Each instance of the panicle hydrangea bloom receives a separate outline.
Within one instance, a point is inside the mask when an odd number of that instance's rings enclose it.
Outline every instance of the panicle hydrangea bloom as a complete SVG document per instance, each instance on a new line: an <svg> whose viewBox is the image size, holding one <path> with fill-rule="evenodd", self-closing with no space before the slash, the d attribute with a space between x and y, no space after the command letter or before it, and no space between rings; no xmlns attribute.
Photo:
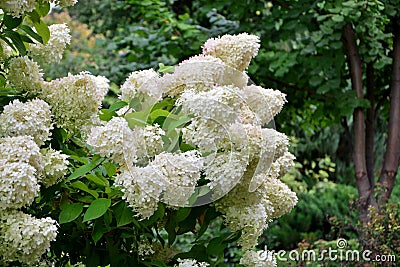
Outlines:
<svg viewBox="0 0 400 267"><path fill-rule="evenodd" d="M268 251L259 251L247 250L242 257L240 261L240 265L241 263L247 267L276 267L277 265L275 257L272 252Z"/></svg>
<svg viewBox="0 0 400 267"><path fill-rule="evenodd" d="M0 2L0 8L6 10L14 17L19 17L23 14L27 12L33 11L36 8L37 0L3 0L1 1Z"/></svg>
<svg viewBox="0 0 400 267"><path fill-rule="evenodd" d="M188 151L188 152L177 154L163 152L155 156L154 160L145 167L132 167L128 170L126 170L115 179L116 184L121 186L124 193L123 197L135 211L137 211L142 218L147 218L151 216L157 208L157 203L161 201L171 206L184 206L188 204L189 197L193 194L196 184L200 177L200 172L203 166L203 161L196 151Z"/></svg>
<svg viewBox="0 0 400 267"><path fill-rule="evenodd" d="M103 157L108 157L116 162L121 164L125 162L124 155L124 148L123 143L126 142L128 147L133 143L133 140L129 140L129 137L134 137L131 130L128 126L127 121L123 118L117 117L113 117L110 121L106 122L104 126L96 126L92 128L90 133L87 139L87 143L93 147L95 153L96 153Z"/></svg>
<svg viewBox="0 0 400 267"><path fill-rule="evenodd" d="M206 157L206 164L204 172L205 172L206 176L210 181L209 186L213 191L213 199L215 200L227 194L240 180L245 172L248 162L248 158L240 153L231 151L227 153L220 153L212 154Z"/></svg>
<svg viewBox="0 0 400 267"><path fill-rule="evenodd" d="M87 72L82 72L77 75L72 75L70 74L66 77L48 82L43 91L43 97L52 107L52 111L56 125L68 131L76 131L86 125L91 125L96 117L99 108L108 89L105 86L109 84L105 82L105 78L93 76Z"/></svg>
<svg viewBox="0 0 400 267"><path fill-rule="evenodd" d="M146 180L145 182L150 184L152 186L145 191L140 187L136 180L139 175L145 174L144 179L152 173L146 173L147 169L139 170L135 168L127 169L123 168L121 172L115 179L115 184L121 186L121 189L124 194L122 198L125 200L137 215L139 217L143 218L143 219L151 217L158 208L158 198L154 198L146 192L152 189L151 193L157 192L158 193L162 192L162 188L157 184Z"/></svg>
<svg viewBox="0 0 400 267"><path fill-rule="evenodd" d="M71 35L68 33L70 32L68 26L65 24L54 24L49 26L50 34L50 38L48 42L44 45L40 43L32 44L30 47L30 55L38 62L43 66L43 64L54 63L60 62L62 58L64 50L67 44L69 44L71 40Z"/></svg>
<svg viewBox="0 0 400 267"><path fill-rule="evenodd" d="M254 111L259 118L262 124L266 124L270 122L281 110L283 106L286 101L285 94L284 94L277 90L269 89L265 89L259 86L252 85L246 86L243 90L243 95L246 101L246 103L252 111Z"/></svg>
<svg viewBox="0 0 400 267"><path fill-rule="evenodd" d="M51 186L61 181L62 178L66 175L68 167L67 168L68 162L68 156L58 151L51 148L46 148L39 150L43 156L44 167L43 172L43 176L40 182L46 187Z"/></svg>
<svg viewBox="0 0 400 267"><path fill-rule="evenodd" d="M10 136L31 135L39 146L43 145L50 138L52 126L51 115L51 108L45 101L38 99L31 100L25 103L22 103L17 99L5 106L2 114L0 114L0 135L6 136Z"/></svg>
<svg viewBox="0 0 400 267"><path fill-rule="evenodd" d="M162 93L157 84L157 80L159 77L158 73L152 69L147 70L135 71L131 73L124 83L121 87L121 94L120 99L125 100L129 100L137 96L138 93L142 93L147 95L157 100L161 98Z"/></svg>
<svg viewBox="0 0 400 267"><path fill-rule="evenodd" d="M45 218L37 219L20 211L12 211L9 213L1 215L0 224L0 259L5 262L19 261L26 264L31 265L38 261L43 254L49 250L50 246L50 242L55 240L57 235L57 222L49 217Z"/></svg>
<svg viewBox="0 0 400 267"><path fill-rule="evenodd" d="M244 71L249 66L251 59L257 55L260 47L259 41L260 43L259 37L254 35L250 35L246 33L242 33L237 35L225 35L219 38L212 38L206 41L206 43L202 46L204 55L210 55L219 58L226 64L240 71Z"/></svg>
<svg viewBox="0 0 400 267"><path fill-rule="evenodd" d="M2 40L0 40L0 47L2 51L2 53L0 53L0 62L3 63L4 61L5 60L13 54L13 50L12 49L7 43Z"/></svg>
<svg viewBox="0 0 400 267"><path fill-rule="evenodd" d="M138 247L138 255L144 258L147 256L150 256L154 254L155 252L153 249L152 245L150 243L147 238L141 238Z"/></svg>
<svg viewBox="0 0 400 267"><path fill-rule="evenodd" d="M269 177L265 175L265 181L260 189L261 191L265 192L265 196L272 204L274 213L269 217L272 219L278 218L292 210L295 205L296 205L298 200L295 192L291 191L287 185L278 179Z"/></svg>
<svg viewBox="0 0 400 267"><path fill-rule="evenodd" d="M226 125L214 120L201 117L194 117L189 125L182 129L182 137L184 142L194 147L198 147L199 151L203 152L207 152L216 151L220 147L227 137L229 129Z"/></svg>
<svg viewBox="0 0 400 267"><path fill-rule="evenodd" d="M196 260L192 259L178 259L179 264L177 265L173 265L176 267L205 267L209 266L209 264L204 262L197 262Z"/></svg>
<svg viewBox="0 0 400 267"><path fill-rule="evenodd" d="M31 165L36 169L38 174L41 174L43 170L43 157L38 146L34 141L32 136L19 136L15 137L8 137L0 138L0 160L3 159L10 163L26 163Z"/></svg>
<svg viewBox="0 0 400 267"><path fill-rule="evenodd" d="M119 117L115 117L101 126L97 126L93 127L87 139L87 143L93 147L94 152L104 157L108 157L121 165L127 164L131 165L135 163L147 163L148 159L161 152L163 147L163 142L161 136L166 133L157 125L142 127L136 127L131 130L128 125L127 121L123 118Z"/></svg>
<svg viewBox="0 0 400 267"><path fill-rule="evenodd" d="M210 90L213 86L219 85L222 86L232 85L239 88L243 88L248 83L248 76L244 73L237 70L227 65L221 60L215 57L204 55L199 55L190 58L182 62L177 66L176 66L173 74L167 74L160 78L158 84L164 94L174 97L179 95L186 90L193 90L198 92Z"/></svg>
<svg viewBox="0 0 400 267"><path fill-rule="evenodd" d="M7 79L14 88L20 90L24 92L28 92L34 94L38 94L42 91L43 85L43 73L42 73L39 65L34 61L27 56L17 57L11 59L9 63L9 72L7 76Z"/></svg>
<svg viewBox="0 0 400 267"><path fill-rule="evenodd" d="M175 105L182 105L182 112L188 114L192 114L198 117L202 117L215 120L221 124L231 124L237 119L239 110L242 103L242 100L239 94L238 88L231 86L217 86L208 91L196 93L194 90L186 90L177 101Z"/></svg>
<svg viewBox="0 0 400 267"><path fill-rule="evenodd" d="M26 163L18 162L8 162L5 160L0 160L0 213L6 209L18 209L25 206L29 205L33 202L39 191L39 187L35 168L30 165Z"/></svg>

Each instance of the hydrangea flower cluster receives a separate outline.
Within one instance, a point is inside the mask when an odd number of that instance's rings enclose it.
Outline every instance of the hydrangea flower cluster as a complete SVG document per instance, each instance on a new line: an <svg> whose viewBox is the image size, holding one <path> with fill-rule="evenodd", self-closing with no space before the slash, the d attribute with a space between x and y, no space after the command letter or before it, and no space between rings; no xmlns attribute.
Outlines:
<svg viewBox="0 0 400 267"><path fill-rule="evenodd" d="M2 114L0 114L0 136L8 136L31 135L36 143L40 146L50 139L50 132L53 127L52 125L51 110L49 105L45 101L38 99L31 100L25 103L23 103L17 99L5 106Z"/></svg>
<svg viewBox="0 0 400 267"><path fill-rule="evenodd" d="M121 165L121 171L114 182L122 188L126 201L140 218L149 218L157 210L159 202L163 202L170 208L201 204L192 199L201 179L207 204L212 202L218 212L223 213L224 223L233 231L243 231L238 241L244 252L243 264L247 266L275 266L275 260L271 257L262 263L254 259L254 248L257 244L257 239L268 226L269 222L290 211L297 202L297 197L279 178L294 166L294 157L288 150L289 141L286 135L266 127L281 110L286 100L284 94L278 91L248 84L248 77L245 72L252 58L257 55L260 46L258 36L245 34L227 35L207 41L203 47L203 53L186 60L175 67L174 72L161 76L152 70L137 71L132 73L122 86L120 99L129 102L133 97L139 103L143 103L150 99L157 105L157 101L168 99L172 100L177 111L172 116L185 116L191 119L178 129L171 128L168 123L150 126L129 125L122 116L129 120L130 114L140 114L153 109L147 105L132 105L101 126L93 127L87 140L94 152L104 157L109 157ZM190 147L189 151L169 147L173 137L177 135L186 147ZM185 262L180 262L179 266L203 266L190 260ZM148 131L149 127L156 127L157 131ZM148 146L143 153L144 143ZM154 147L149 140L154 140Z"/></svg>
<svg viewBox="0 0 400 267"><path fill-rule="evenodd" d="M50 242L55 240L57 233L57 222L50 218L45 218L37 219L20 211L11 211L0 215L0 259L5 262L19 261L31 265L38 261L43 253L45 253L50 247Z"/></svg>
<svg viewBox="0 0 400 267"><path fill-rule="evenodd" d="M55 123L59 127L71 132L81 130L82 126L96 124L97 113L104 97L108 91L108 81L106 78L99 76L94 76L86 72L81 72L80 74L74 75L70 74L66 77L54 80L43 85L42 97L51 105ZM76 112L77 109L81 112Z"/></svg>
<svg viewBox="0 0 400 267"><path fill-rule="evenodd" d="M9 72L7 76L7 79L14 89L19 90L23 92L28 92L36 95L40 93L42 90L44 80L42 71L39 65L34 61L27 56L22 57L16 57L11 59L9 63Z"/></svg>
<svg viewBox="0 0 400 267"><path fill-rule="evenodd" d="M197 262L196 260L188 259L178 259L179 264L174 266L177 267L205 267L209 266L209 264L204 262Z"/></svg>
<svg viewBox="0 0 400 267"><path fill-rule="evenodd" d="M49 26L50 33L50 37L49 41L44 45L39 43L30 45L30 55L34 58L36 62L38 62L42 64L47 63L55 63L59 62L62 58L63 53L66 45L70 43L71 39L71 35L69 33L69 29L66 24L54 24Z"/></svg>

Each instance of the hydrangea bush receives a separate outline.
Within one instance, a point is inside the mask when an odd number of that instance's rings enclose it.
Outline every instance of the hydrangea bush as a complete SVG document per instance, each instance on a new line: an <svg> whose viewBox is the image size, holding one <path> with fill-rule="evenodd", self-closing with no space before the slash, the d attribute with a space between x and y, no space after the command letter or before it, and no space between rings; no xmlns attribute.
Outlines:
<svg viewBox="0 0 400 267"><path fill-rule="evenodd" d="M276 266L275 259L269 251L256 251L257 239L273 220L290 211L297 202L297 197L279 178L293 166L294 156L288 152L288 138L271 127L274 116L280 112L286 100L281 92L252 84L245 72L260 46L258 37L245 33L210 39L203 46L203 52L173 67L162 66L159 70L145 70L132 72L120 87L120 98L107 109L101 107L109 86L107 78L85 72L50 81L44 80L41 65L61 60L63 48L70 42L69 29L65 24L46 26L41 19L49 12L51 2L60 6L74 5L76 1L58 1L10 0L0 2L2 13L1 33L0 145L0 262L5 266L107 266L227 266L225 252L228 247L237 244L242 251L241 266ZM203 237L211 222L222 219L225 230L210 239ZM175 248L177 237L190 232L195 238L185 252ZM262 258L256 256L270 255Z"/></svg>

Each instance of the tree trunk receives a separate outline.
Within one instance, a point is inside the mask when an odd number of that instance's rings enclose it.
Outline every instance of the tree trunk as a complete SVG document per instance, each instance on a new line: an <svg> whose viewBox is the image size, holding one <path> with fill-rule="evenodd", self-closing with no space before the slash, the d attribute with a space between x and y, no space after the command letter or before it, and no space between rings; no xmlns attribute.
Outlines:
<svg viewBox="0 0 400 267"><path fill-rule="evenodd" d="M370 106L367 110L366 119L366 158L367 174L369 179L370 187L374 189L375 182L374 177L375 179L374 168L374 143L375 121L375 108L374 91L375 87L374 82L374 74L373 61L367 64L366 76L367 98L369 100Z"/></svg>
<svg viewBox="0 0 400 267"><path fill-rule="evenodd" d="M394 32L394 40L393 44L394 50L393 57L392 80L391 86L390 101L389 126L386 152L384 158L384 162L381 174L379 178L379 184L383 190L378 196L378 204L381 206L387 203L393 189L398 167L399 167L400 153L400 30L395 19L393 24Z"/></svg>
<svg viewBox="0 0 400 267"><path fill-rule="evenodd" d="M368 221L368 207L374 204L373 192L368 175L366 160L366 146L365 129L364 112L362 108L356 108L353 113L354 123L354 145L353 156L355 175L359 198L359 202L360 220L364 222ZM358 98L364 98L362 80L362 64L358 49L353 27L350 23L345 26L342 40L345 48L350 70L352 86L355 91Z"/></svg>

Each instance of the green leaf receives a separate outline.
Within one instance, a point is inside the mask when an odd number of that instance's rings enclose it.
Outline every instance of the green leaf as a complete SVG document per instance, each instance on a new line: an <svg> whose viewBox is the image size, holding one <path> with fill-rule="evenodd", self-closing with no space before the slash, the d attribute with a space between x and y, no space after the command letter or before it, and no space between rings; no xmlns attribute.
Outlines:
<svg viewBox="0 0 400 267"><path fill-rule="evenodd" d="M134 113L129 113L125 115L125 117L127 121L130 128L134 128L136 126L145 126L147 125L146 121L147 121L148 114L144 112L132 112Z"/></svg>
<svg viewBox="0 0 400 267"><path fill-rule="evenodd" d="M43 21L39 20L39 22L34 22L34 26L38 34L42 37L43 41L43 44L47 44L50 38L50 31L48 27Z"/></svg>
<svg viewBox="0 0 400 267"><path fill-rule="evenodd" d="M40 15L36 12L38 11L34 10L33 11L28 13L30 20L31 18L32 23L40 23Z"/></svg>
<svg viewBox="0 0 400 267"><path fill-rule="evenodd" d="M99 112L99 119L103 121L107 121L111 120L114 116L117 116L117 113L115 112L110 112L110 110L108 109L101 109Z"/></svg>
<svg viewBox="0 0 400 267"><path fill-rule="evenodd" d="M43 43L43 41L42 37L31 29L32 28L26 25L21 25L21 27L19 27L31 37L40 43Z"/></svg>
<svg viewBox="0 0 400 267"><path fill-rule="evenodd" d="M100 186L104 187L108 187L109 185L109 184L108 180L103 177L100 177L96 175L92 174L87 174L86 177L89 181L91 181L97 185Z"/></svg>
<svg viewBox="0 0 400 267"><path fill-rule="evenodd" d="M101 220L97 220L94 224L93 229L93 231L91 235L93 240L95 243L96 244L103 236L106 231L107 233L107 231L103 224Z"/></svg>
<svg viewBox="0 0 400 267"><path fill-rule="evenodd" d="M48 2L42 2L36 9L36 10L41 17L46 17L50 10L50 3Z"/></svg>
<svg viewBox="0 0 400 267"><path fill-rule="evenodd" d="M175 218L176 222L180 222L186 219L189 215L191 211L191 208L187 207L185 208L180 208L176 213Z"/></svg>
<svg viewBox="0 0 400 267"><path fill-rule="evenodd" d="M76 219L81 213L83 210L83 204L77 203L73 203L69 205L66 205L61 211L59 217L59 224L67 223L72 221Z"/></svg>
<svg viewBox="0 0 400 267"><path fill-rule="evenodd" d="M110 199L100 198L95 200L94 200L88 208L84 215L83 222L84 222L98 218L105 214L110 206L111 206L111 201Z"/></svg>
<svg viewBox="0 0 400 267"><path fill-rule="evenodd" d="M124 101L118 101L114 103L110 106L109 111L111 112L116 111L128 105L129 104Z"/></svg>
<svg viewBox="0 0 400 267"><path fill-rule="evenodd" d="M158 109L153 111L150 114L150 119L153 123L158 117L168 117L170 114L171 113L165 110ZM171 115L173 115L172 113Z"/></svg>
<svg viewBox="0 0 400 267"><path fill-rule="evenodd" d="M9 38L10 38L13 44L16 48L18 50L19 54L23 56L26 55L26 48L21 38L20 34L14 31L6 29L5 31L5 35Z"/></svg>
<svg viewBox="0 0 400 267"><path fill-rule="evenodd" d="M93 197L98 198L99 195L98 194L95 190L89 189L87 185L80 181L75 181L77 182L72 183L70 186L77 189L81 190L88 193L93 196Z"/></svg>
<svg viewBox="0 0 400 267"><path fill-rule="evenodd" d="M135 217L134 219L134 214L133 210L129 207L125 201L121 201L114 209L114 216L116 219L117 223L117 227L120 227L131 223L136 221Z"/></svg>
<svg viewBox="0 0 400 267"><path fill-rule="evenodd" d="M13 29L19 26L22 22L22 17L18 18L14 18L13 16L6 14L5 14L3 18L3 22L7 29Z"/></svg>
<svg viewBox="0 0 400 267"><path fill-rule="evenodd" d="M333 15L332 18L332 20L336 22L340 22L344 21L344 17L340 15Z"/></svg>
<svg viewBox="0 0 400 267"><path fill-rule="evenodd" d="M78 178L85 175L86 174L95 168L96 168L97 164L95 162L91 162L87 164L80 167L73 172L66 180L66 181L70 181Z"/></svg>
<svg viewBox="0 0 400 267"><path fill-rule="evenodd" d="M110 162L107 162L103 164L103 166L105 169L107 173L108 177L111 177L116 173L117 169L117 168L114 163Z"/></svg>
<svg viewBox="0 0 400 267"><path fill-rule="evenodd" d="M163 73L169 73L174 72L174 66L165 66L163 63L159 63L159 67L158 72Z"/></svg>

